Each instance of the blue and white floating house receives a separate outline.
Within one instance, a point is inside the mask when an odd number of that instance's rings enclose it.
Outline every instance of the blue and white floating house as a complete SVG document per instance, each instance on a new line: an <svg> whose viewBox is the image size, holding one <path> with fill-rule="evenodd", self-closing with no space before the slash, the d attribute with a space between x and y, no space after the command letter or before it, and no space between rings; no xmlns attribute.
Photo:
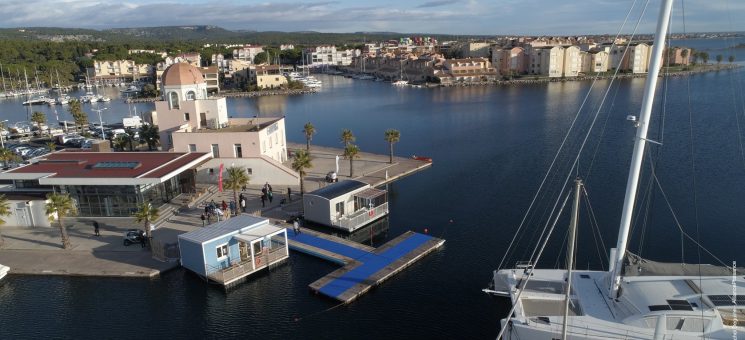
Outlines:
<svg viewBox="0 0 745 340"><path fill-rule="evenodd" d="M303 195L304 219L316 223L351 232L389 214L386 190L375 189L368 184L357 180L343 180Z"/></svg>
<svg viewBox="0 0 745 340"><path fill-rule="evenodd" d="M272 224L265 218L247 215L240 215L178 236L178 240L181 257L181 265L200 276L228 287L243 281L246 277L260 270L274 265L288 258L289 254L286 229Z"/></svg>

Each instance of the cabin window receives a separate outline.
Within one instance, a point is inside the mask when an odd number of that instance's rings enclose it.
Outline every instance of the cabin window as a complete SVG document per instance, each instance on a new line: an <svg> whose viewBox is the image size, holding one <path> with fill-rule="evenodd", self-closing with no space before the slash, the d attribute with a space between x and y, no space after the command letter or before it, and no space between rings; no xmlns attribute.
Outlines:
<svg viewBox="0 0 745 340"><path fill-rule="evenodd" d="M188 147L188 151L191 152L196 152L196 144L189 144Z"/></svg>
<svg viewBox="0 0 745 340"><path fill-rule="evenodd" d="M229 252L227 244L221 244L223 245L218 245L216 248L217 259L220 260L225 258L228 257Z"/></svg>
<svg viewBox="0 0 745 340"><path fill-rule="evenodd" d="M178 94L175 92L170 92L169 97L169 103L170 109L180 109Z"/></svg>
<svg viewBox="0 0 745 340"><path fill-rule="evenodd" d="M344 202L339 202L337 203L336 204L336 213L338 217L340 217L344 215L344 206L345 206Z"/></svg>

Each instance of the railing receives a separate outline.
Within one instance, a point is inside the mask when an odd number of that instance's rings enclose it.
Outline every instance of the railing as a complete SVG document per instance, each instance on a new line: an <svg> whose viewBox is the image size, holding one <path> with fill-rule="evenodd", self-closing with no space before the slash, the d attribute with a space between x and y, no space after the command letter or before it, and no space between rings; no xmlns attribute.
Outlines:
<svg viewBox="0 0 745 340"><path fill-rule="evenodd" d="M387 202L371 209L367 208L361 209L349 215L342 217L332 222L333 224L350 231L363 225L388 213L388 202Z"/></svg>
<svg viewBox="0 0 745 340"><path fill-rule="evenodd" d="M255 265L255 270L250 259L242 261L239 260L231 263L227 268L218 268L210 265L206 265L207 275L210 279L224 284L237 278L247 275L264 268L285 257L288 255L286 248L282 247L281 248L269 249L265 249L262 253L257 255L254 259Z"/></svg>

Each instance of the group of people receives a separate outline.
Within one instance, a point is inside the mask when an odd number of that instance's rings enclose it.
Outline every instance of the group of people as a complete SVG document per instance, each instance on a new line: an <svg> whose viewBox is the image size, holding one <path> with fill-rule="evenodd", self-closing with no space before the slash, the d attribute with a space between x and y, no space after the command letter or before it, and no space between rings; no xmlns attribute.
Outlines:
<svg viewBox="0 0 745 340"><path fill-rule="evenodd" d="M212 223L212 218L215 217L216 221L220 221L222 216L222 220L227 219L230 215L232 211L235 211L235 202L231 201L229 204L224 200L218 205L213 199L211 202L205 205L204 212L200 217L204 225Z"/></svg>

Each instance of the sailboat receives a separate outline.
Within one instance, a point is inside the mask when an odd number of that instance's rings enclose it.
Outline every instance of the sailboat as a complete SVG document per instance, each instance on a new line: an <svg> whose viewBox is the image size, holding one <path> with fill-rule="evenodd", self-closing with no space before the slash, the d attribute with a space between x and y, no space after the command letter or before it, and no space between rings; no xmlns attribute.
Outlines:
<svg viewBox="0 0 745 340"><path fill-rule="evenodd" d="M400 71L399 80L392 82L392 85L397 86L403 86L408 85L408 81L404 80L403 69L403 61L400 61Z"/></svg>
<svg viewBox="0 0 745 340"><path fill-rule="evenodd" d="M574 266L576 229L583 184L581 179L575 180L570 227L568 233L566 269L536 269L536 264L549 237L544 238L536 249L534 261L519 263L513 268L494 270L489 288L484 289L485 293L509 299L511 307L505 318L500 321L499 339L745 339L745 296L737 294L737 288L745 287L745 268L700 264L668 263L651 261L629 252L627 247L646 144L655 142L647 138L653 104L673 1L664 0L661 5L639 120L635 120L636 134L616 247L610 251L609 270L576 270ZM559 219L559 215L572 196L562 194L557 202L559 213L546 224L549 235Z"/></svg>

